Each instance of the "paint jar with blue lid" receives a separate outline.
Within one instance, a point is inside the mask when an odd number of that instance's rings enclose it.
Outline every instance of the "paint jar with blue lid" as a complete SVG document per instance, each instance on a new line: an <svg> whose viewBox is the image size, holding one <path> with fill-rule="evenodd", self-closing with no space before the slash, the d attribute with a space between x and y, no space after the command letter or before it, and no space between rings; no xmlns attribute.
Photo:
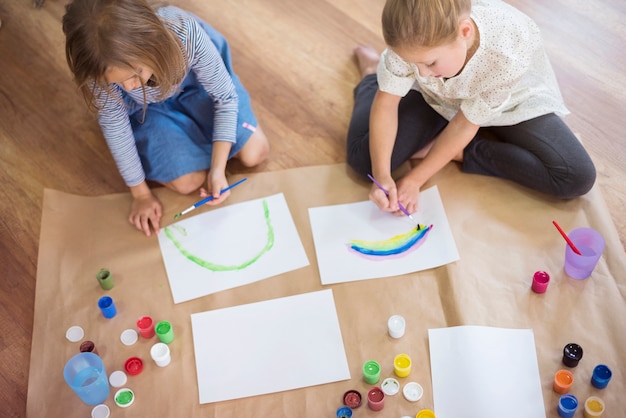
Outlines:
<svg viewBox="0 0 626 418"><path fill-rule="evenodd" d="M594 368L591 380L591 384L598 389L605 389L612 377L612 372L609 367L603 364L599 364Z"/></svg>
<svg viewBox="0 0 626 418"><path fill-rule="evenodd" d="M102 296L98 301L98 306L100 309L103 316L108 319L115 317L116 313L117 313L115 305L112 298L108 296Z"/></svg>
<svg viewBox="0 0 626 418"><path fill-rule="evenodd" d="M572 418L575 414L578 407L578 400L575 395L569 394L565 394L560 397L558 407L558 413L561 418Z"/></svg>
<svg viewBox="0 0 626 418"><path fill-rule="evenodd" d="M337 418L352 418L352 409L346 406L342 406L344 407L341 407L337 410L336 415Z"/></svg>

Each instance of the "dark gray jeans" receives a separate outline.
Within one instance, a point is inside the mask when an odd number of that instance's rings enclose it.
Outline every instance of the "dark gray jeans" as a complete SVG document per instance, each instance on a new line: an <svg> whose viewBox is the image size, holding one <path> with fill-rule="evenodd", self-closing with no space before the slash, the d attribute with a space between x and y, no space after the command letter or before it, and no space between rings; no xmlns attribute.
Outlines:
<svg viewBox="0 0 626 418"><path fill-rule="evenodd" d="M591 158L578 140L561 118L552 113L510 126L481 127L476 135L464 150L462 168L464 172L498 177L510 180L529 188L558 198L569 199L588 193L595 181L596 171ZM447 120L434 111L425 101L420 93L412 90L400 101L398 115L398 131L392 155L391 167L393 171L430 142L447 124ZM364 176L371 172L371 161L369 151L369 130L370 108L378 87L376 75L372 74L365 77L354 90L355 103L347 137L347 163L358 173Z"/></svg>

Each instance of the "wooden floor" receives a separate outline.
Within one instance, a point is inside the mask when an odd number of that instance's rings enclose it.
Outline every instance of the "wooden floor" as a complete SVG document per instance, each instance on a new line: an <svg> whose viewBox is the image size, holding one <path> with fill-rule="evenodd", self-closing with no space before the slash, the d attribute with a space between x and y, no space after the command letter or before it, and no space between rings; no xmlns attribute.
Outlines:
<svg viewBox="0 0 626 418"><path fill-rule="evenodd" d="M88 112L72 81L64 59L64 39L60 24L65 1L47 0L41 9L33 8L30 0L15 0L0 2L0 198L0 325L0 416L7 417L25 416L39 233L43 188L51 188L82 195L98 195L126 191L92 114ZM352 46L365 42L382 49L379 24L383 0L214 0L210 1L172 0L208 20L230 40L233 49L234 67L253 97L253 105L273 148L269 160L258 170L270 170L342 162L345 158L345 136L352 105L352 89L360 78L352 56ZM566 120L583 141L598 167L598 181L622 240L626 246L626 139L624 124L626 117L626 24L626 3L622 0L513 0L509 1L534 18L542 30L566 102L572 113ZM241 168L231 164L230 172L242 172Z"/></svg>

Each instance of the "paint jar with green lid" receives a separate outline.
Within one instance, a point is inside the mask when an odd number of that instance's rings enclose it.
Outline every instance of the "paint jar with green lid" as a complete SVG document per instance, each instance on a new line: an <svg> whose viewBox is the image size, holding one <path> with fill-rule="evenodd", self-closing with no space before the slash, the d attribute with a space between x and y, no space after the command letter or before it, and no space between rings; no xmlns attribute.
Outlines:
<svg viewBox="0 0 626 418"><path fill-rule="evenodd" d="M131 389L127 388L122 388L117 391L114 397L114 400L117 406L124 408L130 407L133 403L135 398L134 393Z"/></svg>
<svg viewBox="0 0 626 418"><path fill-rule="evenodd" d="M107 290L111 290L114 286L114 281L112 276L109 270L102 268L96 275L96 277L102 289Z"/></svg>
<svg viewBox="0 0 626 418"><path fill-rule="evenodd" d="M376 384L380 380L381 368L379 363L373 360L369 360L364 363L362 369L365 382L369 384Z"/></svg>
<svg viewBox="0 0 626 418"><path fill-rule="evenodd" d="M159 339L163 343L168 344L174 340L174 334L173 329L171 323L167 321L160 321L155 327L155 332Z"/></svg>

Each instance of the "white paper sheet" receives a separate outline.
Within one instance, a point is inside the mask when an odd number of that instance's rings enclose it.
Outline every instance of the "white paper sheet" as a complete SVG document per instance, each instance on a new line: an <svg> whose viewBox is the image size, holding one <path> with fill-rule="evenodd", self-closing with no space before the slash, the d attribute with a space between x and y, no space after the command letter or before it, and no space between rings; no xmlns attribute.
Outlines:
<svg viewBox="0 0 626 418"><path fill-rule="evenodd" d="M350 374L333 297L331 289L200 313L191 315L200 402L201 404L266 394L350 379Z"/></svg>
<svg viewBox="0 0 626 418"><path fill-rule="evenodd" d="M283 273L307 266L309 263L283 194L275 195L215 209L198 215L186 218L161 230L158 236L161 251L175 304L257 281Z"/></svg>
<svg viewBox="0 0 626 418"><path fill-rule="evenodd" d="M350 250L348 243L355 239L377 242L386 240L415 228L415 223L405 216L399 217L378 209L374 203L369 201L339 205L310 208L309 213L322 285L399 275L437 267L458 260L459 256L456 246L437 187L435 186L420 192L418 211L413 216L416 221L427 226L434 225L426 238L414 248L401 254L390 256L368 257Z"/></svg>
<svg viewBox="0 0 626 418"><path fill-rule="evenodd" d="M491 418L546 418L533 332L529 329L507 329L478 326L460 326L429 330L429 342L433 388L434 405L437 418L466 418L470 417Z"/></svg>

